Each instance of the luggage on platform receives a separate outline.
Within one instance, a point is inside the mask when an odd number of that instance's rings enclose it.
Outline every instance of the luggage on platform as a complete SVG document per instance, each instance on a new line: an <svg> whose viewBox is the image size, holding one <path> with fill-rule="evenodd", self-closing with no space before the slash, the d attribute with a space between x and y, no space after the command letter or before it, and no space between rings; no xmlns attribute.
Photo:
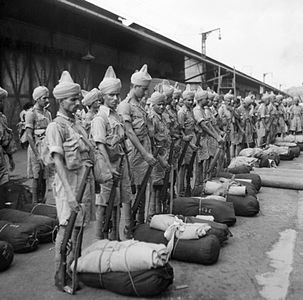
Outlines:
<svg viewBox="0 0 303 300"><path fill-rule="evenodd" d="M12 262L14 257L14 252L13 248L11 244L5 241L0 241L0 272L4 271L7 269L8 269Z"/></svg>
<svg viewBox="0 0 303 300"><path fill-rule="evenodd" d="M52 241L54 237L55 230L58 222L54 219L45 216L39 215L35 215L30 213L12 209L0 209L0 220L8 221L14 223L26 223L34 225L39 242L43 243L47 243Z"/></svg>
<svg viewBox="0 0 303 300"><path fill-rule="evenodd" d="M227 224L229 227L235 224L236 220L234 208L232 203L216 200L204 198L180 197L173 200L173 209L172 213L175 215L191 216L204 215L211 215L214 217L214 221L217 222Z"/></svg>
<svg viewBox="0 0 303 300"><path fill-rule="evenodd" d="M42 203L38 203L36 204L28 204L23 207L22 211L25 211L35 215L40 215L49 217L56 220L57 219L57 215L56 206L54 205L46 204Z"/></svg>
<svg viewBox="0 0 303 300"><path fill-rule="evenodd" d="M251 168L253 167L247 166L241 165L243 166L238 166L233 168L229 168L228 167L227 172L234 174L238 174L251 173L249 172L253 169Z"/></svg>
<svg viewBox="0 0 303 300"><path fill-rule="evenodd" d="M286 154L281 154L279 155L280 159L280 160L285 161L293 160L295 157L294 152L289 149L288 153Z"/></svg>
<svg viewBox="0 0 303 300"><path fill-rule="evenodd" d="M15 253L24 253L31 252L37 249L39 241L36 236L36 227L34 224L26 223L17 223L13 224L13 223L8 221L0 220L0 240L5 241L11 244Z"/></svg>
<svg viewBox="0 0 303 300"><path fill-rule="evenodd" d="M206 265L210 265L216 263L218 259L220 251L220 242L218 238L214 235L207 235L199 239L188 240L178 239L175 238L173 250L171 254L172 259L188 262ZM160 243L167 244L168 240L164 236L164 232L156 229L150 228L149 224L142 224L137 226L134 233L134 239L137 240L152 243Z"/></svg>
<svg viewBox="0 0 303 300"><path fill-rule="evenodd" d="M261 188L261 177L257 174L250 173L250 174L233 174L226 172L219 172L218 175L218 177L222 177L230 179L234 175L235 175L235 180L240 179L238 180L245 179L250 179L258 192ZM242 183L241 180L240 182Z"/></svg>
<svg viewBox="0 0 303 300"><path fill-rule="evenodd" d="M153 269L143 271L123 272L92 273L88 273L82 272L78 273L78 279L86 285L91 287L109 290L109 291L126 296L135 297L150 297L158 295L165 291L173 282L174 276L173 268L168 263L165 266Z"/></svg>
<svg viewBox="0 0 303 300"><path fill-rule="evenodd" d="M247 194L249 195L243 196L227 195L227 200L228 202L232 202L234 207L236 217L237 216L241 216L250 217L254 216L259 213L260 209L259 202L255 196L251 195Z"/></svg>
<svg viewBox="0 0 303 300"><path fill-rule="evenodd" d="M182 218L185 223L204 223L208 224L211 228L208 232L207 230L207 235L214 235L217 237L221 244L227 240L232 235L228 228L229 227L225 224L215 222L207 220L204 220L196 217L186 216L188 217L178 216L178 218Z"/></svg>

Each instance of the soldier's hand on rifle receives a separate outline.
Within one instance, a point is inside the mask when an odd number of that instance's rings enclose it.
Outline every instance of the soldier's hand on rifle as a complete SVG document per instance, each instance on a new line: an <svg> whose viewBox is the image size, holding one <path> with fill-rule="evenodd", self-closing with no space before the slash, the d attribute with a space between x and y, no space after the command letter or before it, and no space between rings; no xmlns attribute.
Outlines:
<svg viewBox="0 0 303 300"><path fill-rule="evenodd" d="M69 193L69 198L68 203L71 209L72 210L76 212L79 212L80 208L75 196L73 193Z"/></svg>
<svg viewBox="0 0 303 300"><path fill-rule="evenodd" d="M190 143L190 147L191 147L193 151L197 151L198 149L198 148L194 143Z"/></svg>
<svg viewBox="0 0 303 300"><path fill-rule="evenodd" d="M193 135L184 135L183 137L183 141L187 142L191 140L193 137Z"/></svg>
<svg viewBox="0 0 303 300"><path fill-rule="evenodd" d="M114 180L115 179L120 179L121 177L121 173L117 170L113 168L112 167L111 172Z"/></svg>
<svg viewBox="0 0 303 300"><path fill-rule="evenodd" d="M224 139L220 136L218 136L217 141L219 144L223 144L224 143Z"/></svg>
<svg viewBox="0 0 303 300"><path fill-rule="evenodd" d="M146 153L145 157L144 158L147 163L152 166L154 166L157 162L157 161L151 153Z"/></svg>

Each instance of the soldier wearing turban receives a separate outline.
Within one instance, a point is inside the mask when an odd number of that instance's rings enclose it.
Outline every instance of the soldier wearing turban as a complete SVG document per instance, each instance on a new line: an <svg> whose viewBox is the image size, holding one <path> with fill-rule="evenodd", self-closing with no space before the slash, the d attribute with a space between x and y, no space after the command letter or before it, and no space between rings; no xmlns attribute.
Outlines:
<svg viewBox="0 0 303 300"><path fill-rule="evenodd" d="M149 135L147 120L147 114L146 112L140 103L140 101L145 94L152 79L147 70L147 65L143 65L140 71L136 71L131 77L131 82L132 86L128 95L118 106L117 110L125 125L127 137L128 137L131 143L130 164L134 182L137 187L137 192L148 167L148 165L154 166L157 161L152 154L151 143ZM142 201L143 205L141 205L138 218L139 223L144 223L144 213L145 201Z"/></svg>
<svg viewBox="0 0 303 300"><path fill-rule="evenodd" d="M78 212L76 221L72 236L72 245L75 247L77 239L82 235L80 230L82 224L86 225L89 221L90 217L90 209L94 186L94 180L92 174L89 175L83 195L82 199L81 210L76 198L82 176L87 165L92 165L89 154L92 146L89 145L88 135L82 126L75 120L75 112L80 103L79 99L81 91L80 85L73 81L68 71L63 71L59 82L53 90L53 94L59 104L59 109L56 117L48 126L46 130L45 143L47 146L50 156L49 160L53 163L55 171L53 186L54 195L56 203L57 214L59 223L59 229L56 237L55 248L55 264L56 270L55 279L55 283L58 289L62 290L59 268L60 262L60 249L63 239L65 230L72 210ZM67 260L67 270L74 257L74 247Z"/></svg>
<svg viewBox="0 0 303 300"><path fill-rule="evenodd" d="M88 110L84 117L82 121L82 124L85 129L89 134L90 132L91 123L94 117L97 113L101 103L102 95L100 91L96 88L95 88L90 91L86 93L85 94L82 100L82 105L88 107Z"/></svg>
<svg viewBox="0 0 303 300"><path fill-rule="evenodd" d="M99 109L99 111L92 121L91 128L91 137L101 153L103 153L106 161L109 166L113 178L120 177L119 183L116 192L116 196L114 201L113 218L113 226L111 234L111 239L116 239L124 240L128 238L127 229L130 224L131 198L129 168L128 158L124 156L124 148L126 135L124 125L121 118L117 113L116 109L120 99L121 81L117 78L112 66L109 66L102 81L99 83L99 88L103 102ZM113 183L112 179L101 185L101 193L96 199L96 235L98 239L109 238L103 234L103 227L108 203ZM123 159L122 169L119 168L121 159ZM119 224L119 228L117 228L117 219L120 220ZM121 210L117 209L121 206Z"/></svg>
<svg viewBox="0 0 303 300"><path fill-rule="evenodd" d="M43 86L37 86L32 93L32 97L35 102L34 107L25 114L25 128L27 136L27 140L29 144L27 156L27 172L28 178L32 179L32 199L33 203L37 203L38 201L45 202L45 197L47 188L46 184L49 177L49 168L44 166L42 162L41 151L41 144L45 136L46 129L52 118L50 112L45 108L49 103L49 91L47 87Z"/></svg>

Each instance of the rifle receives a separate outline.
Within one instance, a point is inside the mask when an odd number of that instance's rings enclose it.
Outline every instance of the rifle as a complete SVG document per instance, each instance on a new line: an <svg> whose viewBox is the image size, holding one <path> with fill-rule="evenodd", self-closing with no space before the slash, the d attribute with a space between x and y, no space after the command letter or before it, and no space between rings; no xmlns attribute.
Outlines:
<svg viewBox="0 0 303 300"><path fill-rule="evenodd" d="M72 288L67 284L67 280L70 279L67 273L67 260L68 244L71 238L75 222L78 214L76 211L72 210L69 219L67 220L67 224L60 249L60 262L59 269L56 275L56 284L59 289L63 291L73 295L75 292L74 284ZM79 188L78 192L76 196L76 202L81 203L83 195L85 190L87 178L91 169L91 166L85 166L85 170L81 179ZM76 261L76 256L75 259ZM74 279L73 282L74 283Z"/></svg>
<svg viewBox="0 0 303 300"><path fill-rule="evenodd" d="M160 193L160 199L163 205L163 213L166 213L167 211L167 205L166 207L167 201L167 193L170 177L171 170L165 170L165 174L163 180L163 186ZM174 152L175 139L173 137L172 139L169 152L168 160L168 164L171 165L172 163Z"/></svg>
<svg viewBox="0 0 303 300"><path fill-rule="evenodd" d="M186 153L189 145L190 143L190 141L186 141L184 144L181 154L178 161L178 171L179 171L181 167Z"/></svg>
<svg viewBox="0 0 303 300"><path fill-rule="evenodd" d="M151 175L153 168L153 166L149 165L148 167L141 183L140 188L137 193L135 198L134 203L131 209L131 216L130 225L128 229L129 230L133 231L135 227L136 223L136 215L138 210L142 204L142 199L143 201L146 190L146 187ZM161 148L160 147L156 147L156 149L154 155L155 159L157 157Z"/></svg>
<svg viewBox="0 0 303 300"><path fill-rule="evenodd" d="M185 195L186 197L190 197L191 195L191 190L190 181L193 176L193 168L196 156L198 149L197 149L195 150L194 150L191 157L190 162L187 168L186 179L186 186ZM200 143L201 135L199 132L197 135L197 139L195 145L197 147L198 147Z"/></svg>
<svg viewBox="0 0 303 300"><path fill-rule="evenodd" d="M217 162L219 159L221 155L221 153L224 147L224 144L226 140L227 134L224 134L223 141L224 139L223 143L218 145L218 148L213 159L212 160L207 171L207 179L205 180L210 180L212 177L212 173L214 169L216 166Z"/></svg>
<svg viewBox="0 0 303 300"><path fill-rule="evenodd" d="M116 176L113 180L113 184L112 185L108 202L108 205L106 209L106 215L103 229L104 237L107 238L108 238L109 229L111 228L112 224L110 224L113 209L116 195L116 189L117 189L120 178L116 178ZM118 168L118 172L120 173L122 168L124 155L122 155L120 159L120 163Z"/></svg>

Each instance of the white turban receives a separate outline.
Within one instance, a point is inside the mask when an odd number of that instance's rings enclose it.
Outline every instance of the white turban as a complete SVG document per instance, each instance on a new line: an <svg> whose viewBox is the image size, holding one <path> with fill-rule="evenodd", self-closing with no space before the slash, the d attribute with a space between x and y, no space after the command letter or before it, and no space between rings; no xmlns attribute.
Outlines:
<svg viewBox="0 0 303 300"><path fill-rule="evenodd" d="M231 89L227 94L224 95L224 100L232 100L234 96L232 93Z"/></svg>
<svg viewBox="0 0 303 300"><path fill-rule="evenodd" d="M192 98L194 98L195 94L194 91L191 90L190 85L191 84L187 84L186 87L186 88L182 94L183 99Z"/></svg>
<svg viewBox="0 0 303 300"><path fill-rule="evenodd" d="M261 98L263 101L269 99L270 96L269 95L266 91L262 96L262 98Z"/></svg>
<svg viewBox="0 0 303 300"><path fill-rule="evenodd" d="M179 86L177 81L174 86L173 96L174 95L181 96L182 92L180 88L179 90Z"/></svg>
<svg viewBox="0 0 303 300"><path fill-rule="evenodd" d="M75 83L74 82L70 75L68 71L63 71L60 79L58 84L54 87L53 94L56 99L62 99L70 97L75 95L79 95L81 93L81 89L79 84Z"/></svg>
<svg viewBox="0 0 303 300"><path fill-rule="evenodd" d="M215 93L209 88L207 88L207 91L208 99L212 100L215 96Z"/></svg>
<svg viewBox="0 0 303 300"><path fill-rule="evenodd" d="M205 99L207 99L208 93L205 89L204 91L201 86L199 86L195 94L195 100L198 101Z"/></svg>
<svg viewBox="0 0 303 300"><path fill-rule="evenodd" d="M8 92L4 89L0 87L0 99L3 99L7 97L8 96Z"/></svg>
<svg viewBox="0 0 303 300"><path fill-rule="evenodd" d="M281 100L284 98L283 95L279 94L276 96L276 100L280 101Z"/></svg>
<svg viewBox="0 0 303 300"><path fill-rule="evenodd" d="M161 84L162 86L163 94L167 97L168 97L172 96L174 91L174 87L171 85L170 84L168 80L163 80Z"/></svg>
<svg viewBox="0 0 303 300"><path fill-rule="evenodd" d="M150 83L152 79L152 78L148 72L147 70L147 66L148 65L144 64L141 69L140 71L136 71L136 72L132 74L131 79L131 83L135 85L138 85L147 87Z"/></svg>
<svg viewBox="0 0 303 300"><path fill-rule="evenodd" d="M246 97L245 98L243 102L244 103L247 105L249 105L253 103L253 98L252 100L251 95L249 95Z"/></svg>
<svg viewBox="0 0 303 300"><path fill-rule="evenodd" d="M32 94L33 100L35 101L42 97L43 96L49 96L49 91L47 87L43 86L39 86L35 88Z"/></svg>
<svg viewBox="0 0 303 300"><path fill-rule="evenodd" d="M96 101L100 99L101 100L102 95L101 91L96 88L93 89L85 94L83 99L82 100L82 104L85 106L90 106Z"/></svg>
<svg viewBox="0 0 303 300"><path fill-rule="evenodd" d="M114 92L117 93L117 92L120 93L121 87L122 87L120 79L117 78L113 68L112 66L109 66L108 69L107 69L103 79L100 83L98 87L102 94L109 94Z"/></svg>
<svg viewBox="0 0 303 300"><path fill-rule="evenodd" d="M163 103L165 100L165 95L157 91L155 91L148 100L150 103L154 105L162 101Z"/></svg>

